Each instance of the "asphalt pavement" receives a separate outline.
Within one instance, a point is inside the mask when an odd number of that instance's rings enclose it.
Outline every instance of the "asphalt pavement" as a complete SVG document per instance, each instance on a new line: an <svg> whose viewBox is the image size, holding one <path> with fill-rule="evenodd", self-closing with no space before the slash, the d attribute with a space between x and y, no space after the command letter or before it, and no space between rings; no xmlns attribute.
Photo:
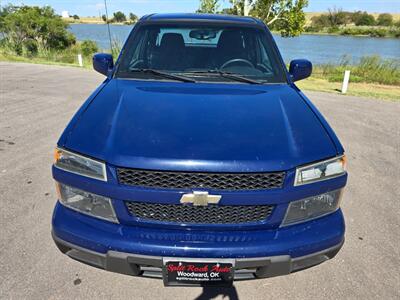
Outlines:
<svg viewBox="0 0 400 300"><path fill-rule="evenodd" d="M349 179L342 203L347 225L346 240L344 247L334 259L319 266L286 276L259 280L235 282L233 289L164 288L161 280L120 275L93 268L72 260L59 252L51 238L51 217L56 198L51 172L54 147L62 131L77 109L104 78L93 71L76 68L27 64L0 63L0 299L215 299L332 299L400 299L400 103L314 92L306 93L326 117L344 145L348 158Z"/></svg>

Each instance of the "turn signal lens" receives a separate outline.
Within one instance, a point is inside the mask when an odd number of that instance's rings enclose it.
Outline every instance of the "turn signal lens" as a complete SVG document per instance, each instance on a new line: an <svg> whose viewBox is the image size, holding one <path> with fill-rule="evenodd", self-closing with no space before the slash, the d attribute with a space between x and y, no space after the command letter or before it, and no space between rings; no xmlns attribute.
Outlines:
<svg viewBox="0 0 400 300"><path fill-rule="evenodd" d="M338 157L324 161L304 166L297 168L296 171L295 181L294 185L296 186L310 183L318 181L325 180L339 176L340 176L346 173L346 158L343 154L343 156Z"/></svg>
<svg viewBox="0 0 400 300"><path fill-rule="evenodd" d="M60 148L56 148L54 154L54 166L65 171L92 178L100 180L107 181L106 170L105 164L103 162L92 159Z"/></svg>

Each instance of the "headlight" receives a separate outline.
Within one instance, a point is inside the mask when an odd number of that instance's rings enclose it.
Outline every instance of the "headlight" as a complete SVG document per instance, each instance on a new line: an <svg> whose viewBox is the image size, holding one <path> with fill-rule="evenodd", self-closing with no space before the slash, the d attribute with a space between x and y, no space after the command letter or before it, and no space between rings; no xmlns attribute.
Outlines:
<svg viewBox="0 0 400 300"><path fill-rule="evenodd" d="M296 170L295 182L294 185L296 186L324 180L328 179L342 175L346 172L346 158L343 154L343 156L338 157L306 166L298 167Z"/></svg>
<svg viewBox="0 0 400 300"><path fill-rule="evenodd" d="M288 225L302 222L326 215L336 211L340 205L340 201L342 193L342 189L341 189L310 197L300 200L291 202L289 205L284 219L282 225Z"/></svg>
<svg viewBox="0 0 400 300"><path fill-rule="evenodd" d="M106 197L94 194L56 182L56 186L60 203L72 209L85 214L113 222L118 223L112 204L111 199Z"/></svg>
<svg viewBox="0 0 400 300"><path fill-rule="evenodd" d="M97 161L69 151L63 149L55 148L54 158L55 160L54 164L57 168L84 176L105 181L107 181L106 170L104 162Z"/></svg>

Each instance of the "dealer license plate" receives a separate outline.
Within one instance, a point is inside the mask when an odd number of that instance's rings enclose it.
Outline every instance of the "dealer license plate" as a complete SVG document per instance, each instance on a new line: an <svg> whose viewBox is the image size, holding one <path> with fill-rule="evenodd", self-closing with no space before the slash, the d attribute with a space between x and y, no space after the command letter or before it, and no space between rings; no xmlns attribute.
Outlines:
<svg viewBox="0 0 400 300"><path fill-rule="evenodd" d="M164 260L163 273L164 284L167 286L180 286L184 285L191 286L223 286L227 287L232 286L234 274L234 260L207 260L203 261L187 259L181 261L174 258L169 259L165 258Z"/></svg>

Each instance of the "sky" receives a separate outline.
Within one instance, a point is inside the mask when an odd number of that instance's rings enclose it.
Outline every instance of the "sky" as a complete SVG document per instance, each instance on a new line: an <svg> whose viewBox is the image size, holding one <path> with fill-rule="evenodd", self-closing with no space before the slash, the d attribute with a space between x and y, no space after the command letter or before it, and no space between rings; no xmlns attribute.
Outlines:
<svg viewBox="0 0 400 300"><path fill-rule="evenodd" d="M125 13L132 12L139 16L151 13L160 12L193 12L199 7L199 0L107 0L108 6L109 14L119 10ZM329 8L335 6L347 11L364 10L370 12L383 12L400 13L400 0L309 0L309 5L306 11L313 12L320 12L325 11ZM104 0L0 0L0 4L4 5L9 3L17 5L23 4L30 5L39 5L37 6L49 5L53 7L59 15L63 11L68 11L70 15L75 14L82 16L97 16L104 13ZM230 6L229 0L220 0L221 8Z"/></svg>

